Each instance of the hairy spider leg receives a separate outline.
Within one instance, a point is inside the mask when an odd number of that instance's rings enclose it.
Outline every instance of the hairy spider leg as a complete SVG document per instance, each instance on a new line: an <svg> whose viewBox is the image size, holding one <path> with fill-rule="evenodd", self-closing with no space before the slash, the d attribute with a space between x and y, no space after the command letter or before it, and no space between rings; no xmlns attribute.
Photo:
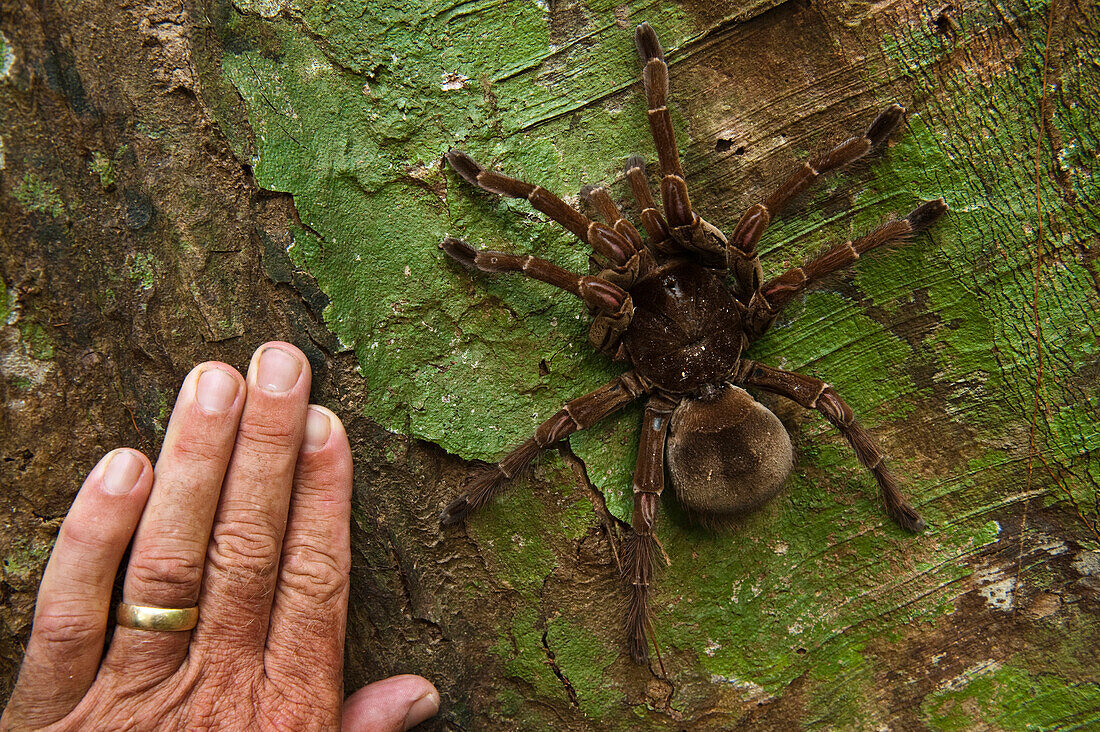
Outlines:
<svg viewBox="0 0 1100 732"><path fill-rule="evenodd" d="M624 316L628 318L633 309L630 295L620 287L595 276L580 276L543 259L528 255L518 255L489 250L476 250L463 240L447 237L438 245L446 254L463 265L488 273L515 272L552 285L576 296L591 308L613 316Z"/></svg>
<svg viewBox="0 0 1100 732"><path fill-rule="evenodd" d="M652 27L646 22L636 27L635 40L642 65L642 78L647 100L649 125L658 155L661 172L660 192L666 218L674 242L701 257L705 265L725 267L724 239L718 244L713 240L721 234L707 224L692 210L687 186L681 165L670 113L667 104L669 89L669 73L662 47Z"/></svg>
<svg viewBox="0 0 1100 732"><path fill-rule="evenodd" d="M887 513L898 524L909 531L918 532L925 528L925 522L902 494L893 476L886 468L885 457L870 434L858 424L851 409L830 386L822 380L806 375L774 368L749 360L742 360L734 380L739 385L756 387L781 395L808 409L815 409L837 428L851 445L860 463L872 472L878 484Z"/></svg>
<svg viewBox="0 0 1100 732"><path fill-rule="evenodd" d="M646 22L637 27L635 34L636 45L641 58L643 83L647 100L649 124L657 151L662 175L661 193L667 219L672 227L692 226L698 218L691 208L686 183L680 161L677 144L667 103L669 88L669 74L662 47L652 27Z"/></svg>
<svg viewBox="0 0 1100 732"><path fill-rule="evenodd" d="M465 153L452 150L445 157L453 169L467 181L491 193L503 196L526 199L535 209L545 214L590 246L609 263L611 268L617 272L632 273L629 280L636 278L638 265L637 250L628 239L611 227L591 220L556 196L540 186L509 177L494 171L486 170Z"/></svg>
<svg viewBox="0 0 1100 732"><path fill-rule="evenodd" d="M450 503L440 515L443 525L457 524L470 513L482 508L500 491L505 482L515 477L528 466L541 451L564 439L576 431L586 429L605 417L617 411L648 391L647 387L634 372L626 372L607 384L587 394L566 403L564 407L539 426L532 437L516 448L494 466L489 466L474 478L464 494Z"/></svg>
<svg viewBox="0 0 1100 732"><path fill-rule="evenodd" d="M634 504L631 534L624 543L622 567L631 585L627 622L628 642L632 659L637 663L644 663L648 657L647 632L651 630L651 610L649 600L654 571L654 555L660 548L655 531L655 525L661 494L665 485L665 449L671 415L678 403L664 395L656 395L649 400L645 408L633 484Z"/></svg>
<svg viewBox="0 0 1100 732"><path fill-rule="evenodd" d="M895 103L882 112L862 135L848 139L824 154L811 159L793 172L764 202L755 204L744 213L728 240L727 255L727 266L733 277L733 292L743 303L748 304L762 283L762 274L757 251L757 244L770 223L794 198L805 190L822 175L834 171L859 159L884 140L903 117L905 109Z"/></svg>
<svg viewBox="0 0 1100 732"><path fill-rule="evenodd" d="M763 284L750 302L748 314L744 320L744 327L750 340L755 340L767 330L784 307L797 295L816 282L832 273L852 265L860 255L878 247L905 242L914 235L931 227L947 210L942 198L922 204L902 219L891 220L864 236L835 246L818 257L799 267L795 267Z"/></svg>

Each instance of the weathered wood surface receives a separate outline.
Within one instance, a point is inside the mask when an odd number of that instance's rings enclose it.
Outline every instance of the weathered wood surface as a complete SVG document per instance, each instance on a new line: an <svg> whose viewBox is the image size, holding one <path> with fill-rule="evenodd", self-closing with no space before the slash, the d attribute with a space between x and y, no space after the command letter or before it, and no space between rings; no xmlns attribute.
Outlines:
<svg viewBox="0 0 1100 732"><path fill-rule="evenodd" d="M121 443L156 452L178 382L194 362L214 357L242 367L256 344L279 337L303 346L315 366L315 399L345 416L357 461L354 598L349 627L347 688L397 671L428 675L445 695L438 728L564 728L1085 729L1100 724L1100 511L1097 208L1100 13L1095 3L1025 0L935 5L814 0L810 2L615 6L609 4L248 2L187 6L164 0L139 5L46 2L0 5L0 272L7 293L0 332L3 523L1 690L10 691L42 566L68 501L97 456ZM854 274L800 301L752 357L830 380L874 432L932 528L916 538L893 528L878 509L872 482L823 420L777 403L799 452L791 485L769 508L720 536L688 526L669 497L660 534L674 564L660 574L657 619L665 671L630 664L618 618L624 600L605 538L571 463L554 454L467 528L440 531L437 511L459 490L470 459L494 459L563 402L609 379L617 369L587 349L580 307L530 282L472 277L443 262L435 245L445 232L584 269L587 253L521 204L498 205L441 170L438 158L451 145L568 195L586 183L617 181L627 152L651 157L630 30L643 19L657 27L670 53L675 121L696 207L725 230L796 162L857 130L893 100L911 109L906 129L868 163L829 179L772 229L763 245L769 275L924 198L944 196L953 212L927 238L857 265ZM638 410L573 439L573 448L616 513L626 511Z"/></svg>

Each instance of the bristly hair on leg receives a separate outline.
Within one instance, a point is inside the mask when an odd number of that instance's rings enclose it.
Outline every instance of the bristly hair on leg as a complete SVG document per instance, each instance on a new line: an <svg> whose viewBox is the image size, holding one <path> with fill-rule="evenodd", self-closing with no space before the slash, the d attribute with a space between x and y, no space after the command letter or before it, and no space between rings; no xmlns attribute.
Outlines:
<svg viewBox="0 0 1100 732"><path fill-rule="evenodd" d="M488 504L502 489L508 477L494 466L489 466L480 473L475 475L474 479L468 486L466 492L447 505L441 514L441 521L444 526L455 525L471 513L478 510Z"/></svg>
<svg viewBox="0 0 1100 732"><path fill-rule="evenodd" d="M939 220L947 210L944 200L942 198L926 202L912 211L906 218L915 233L926 230Z"/></svg>
<svg viewBox="0 0 1100 732"><path fill-rule="evenodd" d="M661 673L665 673L662 658L654 636L654 627L652 621L652 612L649 602L649 589L652 584L656 541L654 535L641 535L633 531L622 544L623 560L623 578L630 584L630 594L626 620L629 648L632 659L637 663L645 663L648 659L647 638L653 643Z"/></svg>

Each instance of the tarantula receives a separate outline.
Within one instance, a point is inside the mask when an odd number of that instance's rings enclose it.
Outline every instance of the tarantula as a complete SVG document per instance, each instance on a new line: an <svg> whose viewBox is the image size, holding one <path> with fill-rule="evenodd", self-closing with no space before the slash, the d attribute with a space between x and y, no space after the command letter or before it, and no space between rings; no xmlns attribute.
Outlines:
<svg viewBox="0 0 1100 732"><path fill-rule="evenodd" d="M865 131L796 169L768 198L746 210L728 239L692 209L668 109L668 69L656 32L645 22L635 29L650 126L659 159L664 215L658 211L649 189L643 160L634 154L627 159L625 174L638 206L647 241L622 215L604 188L585 189L584 195L607 224L595 222L543 188L484 168L463 152L449 151L445 159L462 178L490 193L524 199L592 247L602 272L581 276L533 256L476 250L461 240L448 237L439 245L446 254L464 265L485 272L518 272L579 296L593 316L588 339L595 348L632 367L606 385L569 402L497 464L483 469L441 514L443 524L454 524L484 505L544 449L592 425L642 396L646 401L633 487L632 529L623 543L620 566L630 589L627 629L631 657L640 664L648 658L649 603L658 544L654 526L667 471L678 499L690 516L712 520L739 516L759 508L777 494L793 466L790 438L778 418L743 389L747 386L778 394L821 414L847 438L860 462L874 474L888 515L906 530L920 531L925 523L899 490L873 437L857 423L850 408L828 384L814 377L778 369L741 357L742 353L769 328L784 307L815 282L854 263L861 254L878 247L903 242L934 224L947 209L942 199L924 203L901 219L891 220L866 235L833 247L805 264L764 282L756 246L772 219L820 176L861 158L886 138L906 112L899 104L888 107Z"/></svg>

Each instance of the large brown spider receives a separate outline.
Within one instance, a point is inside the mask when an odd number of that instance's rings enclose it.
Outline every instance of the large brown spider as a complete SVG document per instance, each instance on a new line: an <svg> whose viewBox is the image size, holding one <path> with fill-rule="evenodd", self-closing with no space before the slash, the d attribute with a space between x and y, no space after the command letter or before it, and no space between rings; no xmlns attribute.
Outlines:
<svg viewBox="0 0 1100 732"><path fill-rule="evenodd" d="M817 410L847 438L860 462L875 475L888 515L908 531L921 531L925 522L901 494L873 438L856 421L850 408L828 384L814 377L769 367L741 356L795 296L824 277L852 264L862 254L877 247L903 242L934 224L947 209L942 199L922 204L902 219L891 220L865 236L836 246L811 261L764 283L756 245L773 217L820 176L855 161L883 141L901 120L905 110L896 104L883 111L864 132L798 168L766 201L753 205L741 218L729 239L692 210L666 101L668 93L668 69L656 32L645 22L636 29L635 40L641 58L649 121L661 166L662 217L650 194L643 159L631 155L625 169L648 239L645 243L602 188L587 189L585 196L609 225L595 222L543 188L483 168L462 151L445 155L452 168L467 181L494 194L522 198L594 248L602 270L597 276L579 276L540 258L493 251L477 251L461 240L447 237L440 245L446 254L463 264L485 272L519 272L581 297L594 317L588 337L593 347L633 367L608 384L569 402L501 461L476 475L465 492L442 511L442 523L452 525L483 506L544 449L592 425L642 396L647 398L633 485L634 499L632 530L622 546L621 567L632 588L627 623L631 657L640 664L648 658L649 598L658 544L654 525L667 469L678 499L690 516L711 520L740 516L759 508L777 494L793 465L791 440L778 418L742 388L753 387L781 395L806 408Z"/></svg>

